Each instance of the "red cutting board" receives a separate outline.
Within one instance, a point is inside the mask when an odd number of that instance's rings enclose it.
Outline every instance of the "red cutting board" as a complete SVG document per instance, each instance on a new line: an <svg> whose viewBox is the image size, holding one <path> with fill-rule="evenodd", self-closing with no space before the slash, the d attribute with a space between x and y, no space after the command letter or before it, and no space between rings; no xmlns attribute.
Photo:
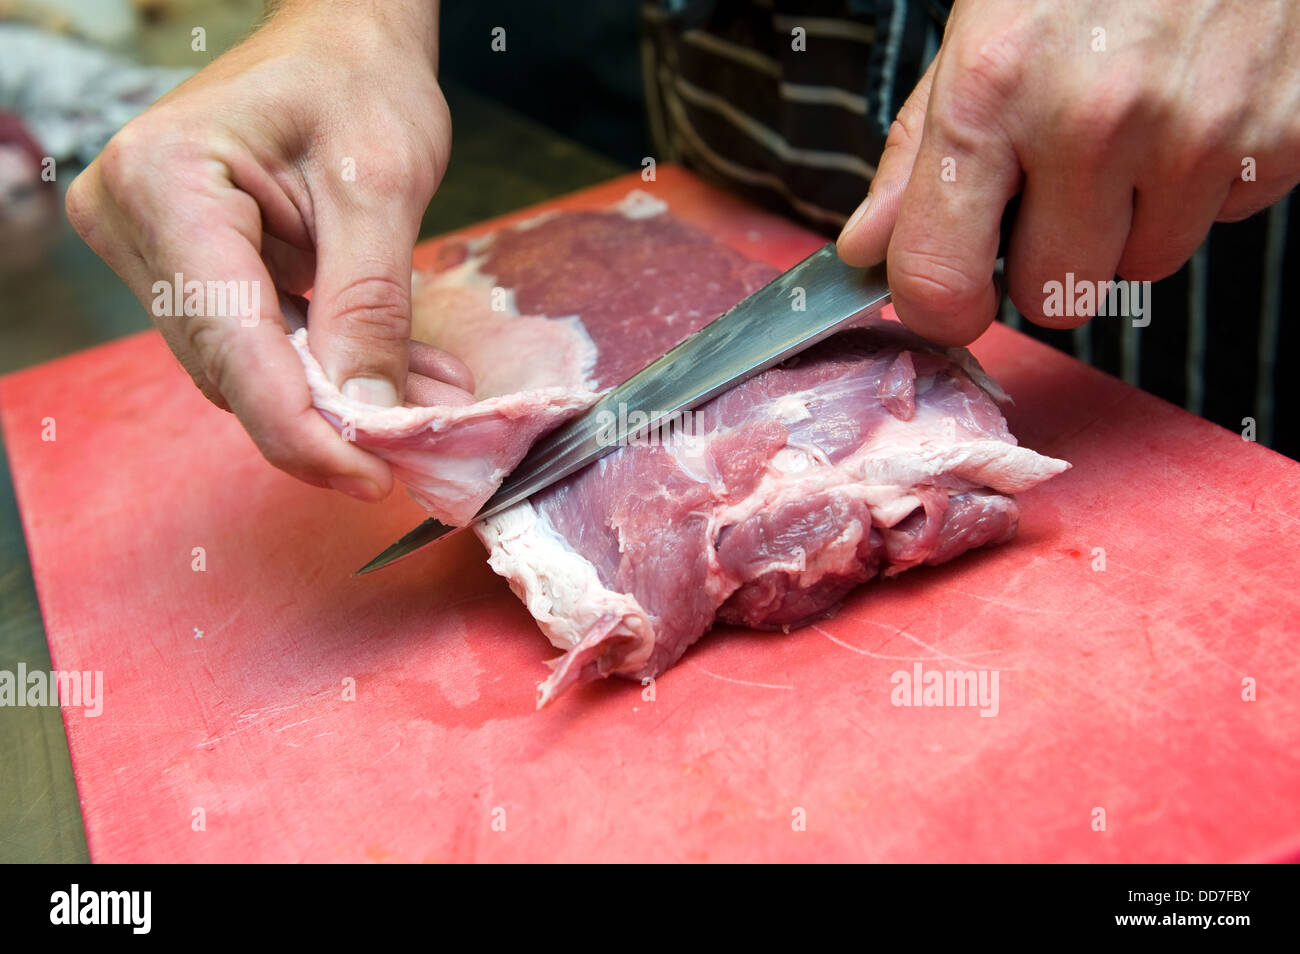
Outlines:
<svg viewBox="0 0 1300 954"><path fill-rule="evenodd" d="M348 574L422 516L403 494L375 507L302 485L264 464L234 420L208 406L151 332L3 378L0 408L54 665L105 673L104 713L64 712L92 858L98 861L545 860L928 860L1217 861L1294 858L1300 845L1300 586L1296 541L1300 466L997 325L973 349L1018 401L1009 418L1022 443L1075 463L1069 473L1023 496L1021 535L1010 544L861 588L834 620L785 635L725 629L706 637L648 691L619 679L577 689L543 712L534 711L534 689L553 650L468 536L361 580ZM600 208L641 187L744 252L785 268L822 241L706 187L681 171L661 167L657 183L621 178L544 207ZM893 706L893 673L998 669L998 715L983 718L975 708ZM58 440L42 442L42 419L53 417ZM192 548L205 548L206 571L192 570ZM1257 701L1243 701L1243 679L1255 680ZM416 253L428 263L437 241Z"/></svg>

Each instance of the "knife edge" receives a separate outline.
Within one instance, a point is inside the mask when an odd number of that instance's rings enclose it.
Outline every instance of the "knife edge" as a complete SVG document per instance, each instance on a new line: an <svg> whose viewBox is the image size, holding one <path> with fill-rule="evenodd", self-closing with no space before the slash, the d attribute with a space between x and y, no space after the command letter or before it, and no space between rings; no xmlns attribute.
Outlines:
<svg viewBox="0 0 1300 954"><path fill-rule="evenodd" d="M690 410L825 339L860 316L881 309L890 298L884 265L865 270L849 267L839 259L834 243L829 243L759 289L598 399L590 408L560 426L534 444L467 526L508 508L603 457L639 433L651 431L673 415ZM430 517L353 574L369 573L406 556L458 530ZM625 428L628 414L614 415L619 424L610 439L607 427L598 427L599 414L623 407L646 413L648 422Z"/></svg>

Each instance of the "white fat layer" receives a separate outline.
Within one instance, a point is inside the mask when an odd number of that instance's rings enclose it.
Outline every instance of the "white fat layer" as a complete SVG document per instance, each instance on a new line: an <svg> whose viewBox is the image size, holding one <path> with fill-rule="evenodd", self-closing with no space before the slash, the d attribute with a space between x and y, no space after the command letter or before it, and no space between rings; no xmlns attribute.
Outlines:
<svg viewBox="0 0 1300 954"><path fill-rule="evenodd" d="M803 569L798 581L800 587L809 588L829 573L840 572L855 562L858 545L869 531L860 521L854 520L848 523L834 541L819 551L814 560Z"/></svg>
<svg viewBox="0 0 1300 954"><path fill-rule="evenodd" d="M444 271L436 273L425 273L417 270L412 273L413 292L427 286L432 287L443 285L463 288L470 287L494 287L493 278L479 271L479 266L484 259L485 255L471 253L463 262ZM513 309L514 303L512 291L510 302Z"/></svg>
<svg viewBox="0 0 1300 954"><path fill-rule="evenodd" d="M369 433L384 436L398 436L426 429L435 433L473 421L494 419L501 416L518 417L525 413L553 415L556 422L593 403L597 395L593 392L561 387L542 388L497 396L466 405L441 405L429 407L380 407L346 397L329 379L308 348L308 329L300 329L289 336L303 363L315 406L343 424L350 422Z"/></svg>
<svg viewBox="0 0 1300 954"><path fill-rule="evenodd" d="M593 376L598 350L578 316L520 315L514 288L498 286L494 277L480 271L487 254L485 250L443 273L413 281L413 338L458 355L474 373L480 398L543 386L562 386L594 390ZM485 345L493 341L510 343L508 353Z"/></svg>
<svg viewBox="0 0 1300 954"><path fill-rule="evenodd" d="M642 190L633 190L612 208L619 212L630 219L641 219L653 217L662 214L667 211L667 203Z"/></svg>
<svg viewBox="0 0 1300 954"><path fill-rule="evenodd" d="M840 468L854 479L869 484L909 487L930 483L942 476L954 476L1005 494L1020 493L1070 468L1067 462L1045 456L1007 441L979 436L966 437L969 432L958 420L946 414L936 405L918 405L912 421L904 422L891 417L883 421L872 434L872 439L839 464Z"/></svg>
<svg viewBox="0 0 1300 954"><path fill-rule="evenodd" d="M510 230L525 230L530 229L560 214L560 210L550 209L527 218L513 222L504 228ZM485 244L491 240L492 234L481 237Z"/></svg>
<svg viewBox="0 0 1300 954"><path fill-rule="evenodd" d="M891 528L923 503L912 488L932 484L941 477L954 484L950 494L985 487L1004 493L1017 493L1069 468L1068 464L1001 441L979 440L948 447L930 442L891 445L874 441L836 465L826 465L789 446L776 454L751 494L717 512L720 528L744 522L760 512L773 510L829 490L868 505L874 525Z"/></svg>
<svg viewBox="0 0 1300 954"><path fill-rule="evenodd" d="M808 409L804 400L799 395L791 394L776 400L771 407L772 413L784 423L793 424L811 418L812 414Z"/></svg>
<svg viewBox="0 0 1300 954"><path fill-rule="evenodd" d="M574 550L528 500L473 526L476 533L489 550L489 565L499 575L505 578L553 645L566 652L601 635L634 637L638 642L636 649L626 655L616 672L631 674L640 670L649 658L657 639L650 616L633 596L608 589L601 583L595 565Z"/></svg>
<svg viewBox="0 0 1300 954"><path fill-rule="evenodd" d="M1069 464L1002 440L971 435L967 427L936 405L918 404L913 420L905 422L891 416L883 418L867 442L833 466L816 450L788 444L769 461L765 473L748 496L717 511L718 530L743 522L752 517L827 491L866 503L876 526L891 528L923 504L914 488L934 485L942 478L950 494L984 487L1007 495L1021 492L1069 468ZM828 553L827 562L836 562Z"/></svg>

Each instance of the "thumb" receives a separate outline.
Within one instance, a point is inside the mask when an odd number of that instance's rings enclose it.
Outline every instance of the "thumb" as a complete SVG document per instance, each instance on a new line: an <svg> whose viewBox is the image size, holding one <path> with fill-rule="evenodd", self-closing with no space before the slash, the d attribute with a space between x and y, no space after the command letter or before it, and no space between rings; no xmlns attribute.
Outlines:
<svg viewBox="0 0 1300 954"><path fill-rule="evenodd" d="M320 211L316 253L316 280L308 313L309 338L312 351L333 383L349 397L378 406L397 406L403 401L410 349L412 255L420 218L391 209L334 208Z"/></svg>
<svg viewBox="0 0 1300 954"><path fill-rule="evenodd" d="M915 87L892 124L873 180L867 196L845 225L837 241L837 252L846 263L860 268L884 262L894 226L921 142L936 63L936 57Z"/></svg>

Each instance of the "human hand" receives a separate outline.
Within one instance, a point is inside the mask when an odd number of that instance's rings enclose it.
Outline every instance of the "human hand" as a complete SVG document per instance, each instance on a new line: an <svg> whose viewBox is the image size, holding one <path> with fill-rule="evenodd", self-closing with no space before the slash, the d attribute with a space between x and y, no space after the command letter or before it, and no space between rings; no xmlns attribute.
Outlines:
<svg viewBox="0 0 1300 954"><path fill-rule="evenodd" d="M210 401L234 412L269 462L306 481L377 501L392 489L389 465L341 438L312 405L303 368L289 341L277 291L293 295L314 288L307 318L312 351L332 380L351 396L378 405L470 402L471 374L458 359L410 341L411 257L421 218L446 166L450 145L450 118L436 79L436 5L425 0L401 0L377 7L317 0L284 3L265 27L173 91L120 131L68 190L68 217L89 245L110 264L148 308L179 282L237 282L243 308L193 316L155 314L155 322L178 359Z"/></svg>
<svg viewBox="0 0 1300 954"><path fill-rule="evenodd" d="M1019 310L1038 325L1068 329L1089 318L1044 315L1047 282L1063 282L1068 271L1079 281L1156 280L1174 272L1196 251L1214 221L1238 221L1274 203L1300 181L1300 3L1282 0L1232 4L1201 0L957 0L938 55L892 126L868 199L844 228L837 245L846 263L865 266L887 259L890 285L899 320L937 344L960 345L976 339L994 319L1000 297L992 279L1001 213L1011 195L1023 193L1006 260L1008 291Z"/></svg>

